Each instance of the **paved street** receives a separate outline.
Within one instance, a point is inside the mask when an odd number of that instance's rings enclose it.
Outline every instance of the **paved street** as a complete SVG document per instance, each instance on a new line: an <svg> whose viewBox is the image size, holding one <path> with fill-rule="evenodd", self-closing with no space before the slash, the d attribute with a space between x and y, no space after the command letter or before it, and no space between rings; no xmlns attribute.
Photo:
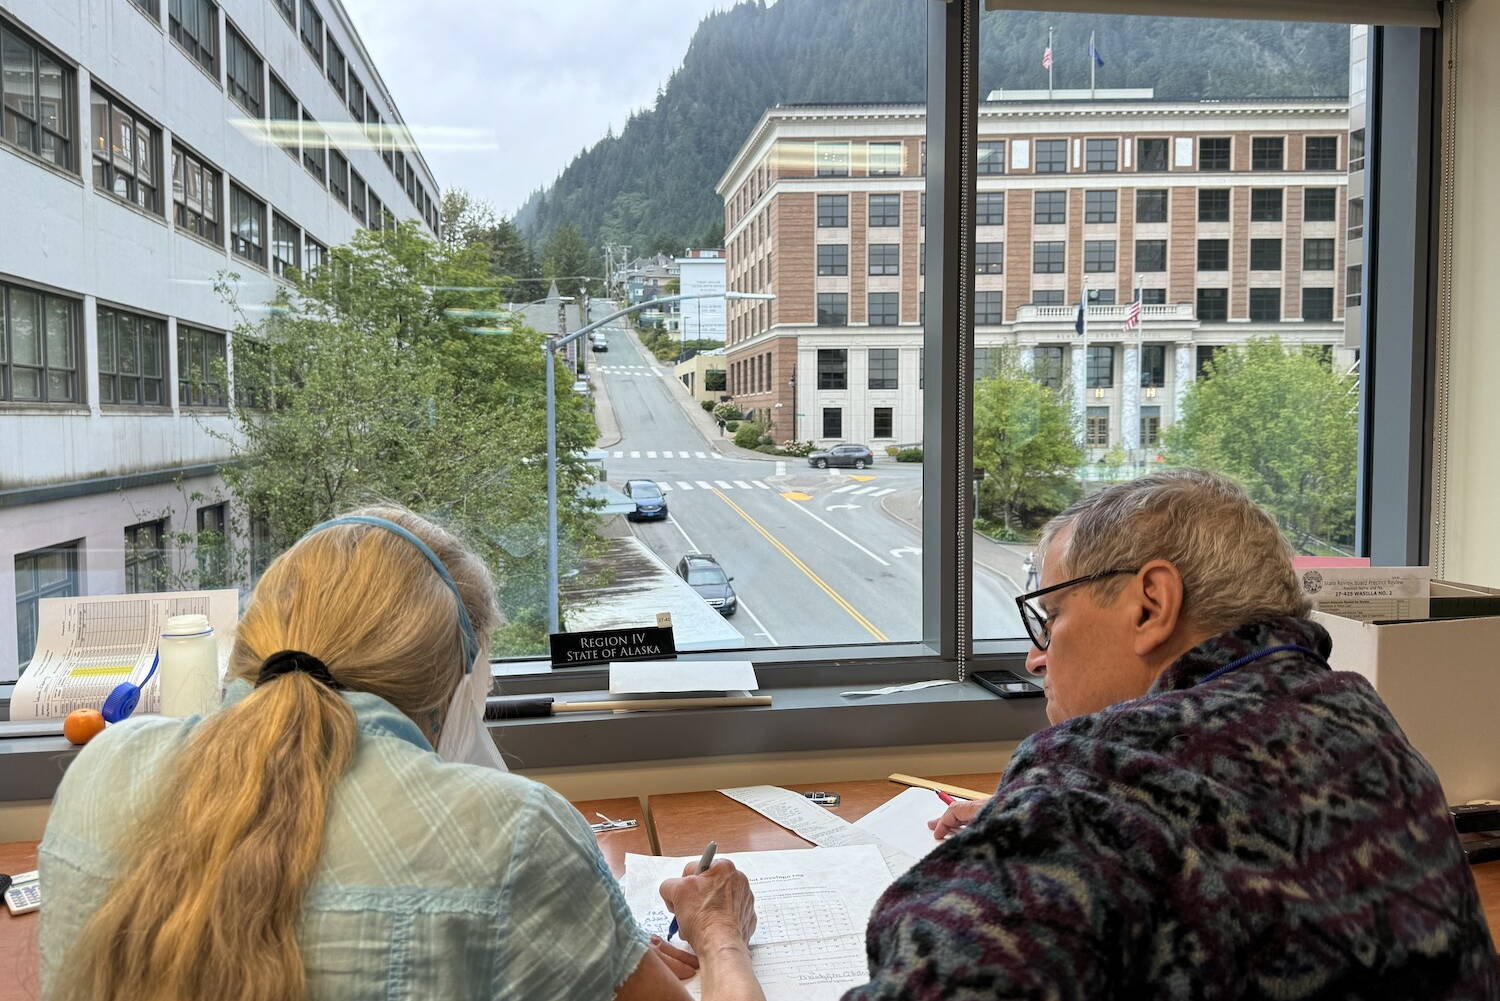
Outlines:
<svg viewBox="0 0 1500 1001"><path fill-rule="evenodd" d="M628 479L654 479L666 492L670 515L665 521L632 523L629 529L671 567L686 552L711 552L733 578L741 609L730 621L752 646L864 643L918 639L920 635L921 537L914 528L882 507L904 496L908 510L921 490L921 465L898 464L880 454L871 470L815 470L802 459L736 457L728 440L708 436L683 410L686 393L624 329L610 331L608 352L591 354L589 368L596 385L603 382L622 438L605 449L608 478L618 488ZM996 572L981 568L976 583L976 637L1013 637L1021 634L1013 603L1017 583Z"/></svg>

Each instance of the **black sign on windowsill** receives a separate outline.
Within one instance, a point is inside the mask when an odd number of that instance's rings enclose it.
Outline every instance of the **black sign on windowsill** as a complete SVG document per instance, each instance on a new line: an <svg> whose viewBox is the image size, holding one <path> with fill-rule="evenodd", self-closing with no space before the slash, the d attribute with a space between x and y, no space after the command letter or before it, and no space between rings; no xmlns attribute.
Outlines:
<svg viewBox="0 0 1500 1001"><path fill-rule="evenodd" d="M554 668L606 664L613 661L656 659L676 656L676 651L673 627L650 626L633 628L550 634L551 663Z"/></svg>

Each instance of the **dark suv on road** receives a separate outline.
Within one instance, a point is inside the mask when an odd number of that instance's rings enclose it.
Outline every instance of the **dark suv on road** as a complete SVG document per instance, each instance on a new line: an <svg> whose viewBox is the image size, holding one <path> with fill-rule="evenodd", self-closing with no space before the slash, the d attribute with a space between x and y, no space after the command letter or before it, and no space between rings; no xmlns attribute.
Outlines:
<svg viewBox="0 0 1500 1001"><path fill-rule="evenodd" d="M856 468L864 468L873 464L874 452L866 446L857 444L838 444L826 450L813 452L808 455L808 461L811 466L818 468L849 466Z"/></svg>
<svg viewBox="0 0 1500 1001"><path fill-rule="evenodd" d="M737 610L737 597L730 583L734 579L727 575L713 555L701 553L689 553L680 560L676 567L676 573L681 577L712 607L726 617L734 615Z"/></svg>
<svg viewBox="0 0 1500 1001"><path fill-rule="evenodd" d="M661 487L654 481L646 479L627 480L624 486L624 492L635 504L635 511L627 513L627 519L632 520L666 518L668 514L667 502Z"/></svg>

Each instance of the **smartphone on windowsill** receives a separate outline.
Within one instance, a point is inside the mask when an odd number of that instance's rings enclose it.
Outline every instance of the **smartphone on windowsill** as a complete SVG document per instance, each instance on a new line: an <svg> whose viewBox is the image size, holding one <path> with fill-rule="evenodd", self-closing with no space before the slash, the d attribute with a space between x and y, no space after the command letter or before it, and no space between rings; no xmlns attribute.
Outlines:
<svg viewBox="0 0 1500 1001"><path fill-rule="evenodd" d="M1008 670L987 670L971 672L969 676L976 683L1004 699L1032 698L1041 697L1045 694L1041 686Z"/></svg>

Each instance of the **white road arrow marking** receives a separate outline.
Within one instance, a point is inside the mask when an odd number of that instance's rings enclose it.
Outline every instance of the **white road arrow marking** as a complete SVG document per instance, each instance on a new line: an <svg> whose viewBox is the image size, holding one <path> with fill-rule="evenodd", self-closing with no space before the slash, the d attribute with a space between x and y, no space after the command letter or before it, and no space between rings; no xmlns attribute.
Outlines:
<svg viewBox="0 0 1500 1001"><path fill-rule="evenodd" d="M905 555L921 555L922 551L919 547L903 547L889 550L889 554L894 558L900 558Z"/></svg>

